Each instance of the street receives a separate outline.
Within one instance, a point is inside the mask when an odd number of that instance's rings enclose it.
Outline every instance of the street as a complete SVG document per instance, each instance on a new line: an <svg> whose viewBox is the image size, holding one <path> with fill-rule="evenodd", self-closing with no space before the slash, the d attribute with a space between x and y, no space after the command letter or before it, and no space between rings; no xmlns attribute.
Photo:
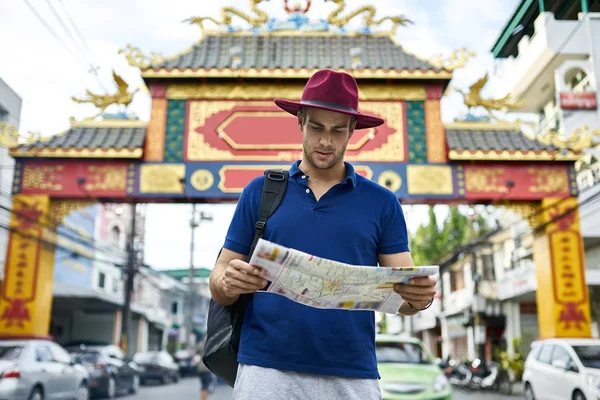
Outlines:
<svg viewBox="0 0 600 400"><path fill-rule="evenodd" d="M123 397L123 399L138 400L159 400L170 398L180 400L199 399L199 380L191 378L187 378L182 380L177 384L171 384L163 386L157 385L142 386L136 396ZM504 400L508 398L513 399L523 399L522 395L518 394L508 397L501 394L478 392L473 392L467 393L456 390L455 389L453 399L458 400ZM232 389L225 385L219 385L215 393L208 399L213 400L231 400Z"/></svg>

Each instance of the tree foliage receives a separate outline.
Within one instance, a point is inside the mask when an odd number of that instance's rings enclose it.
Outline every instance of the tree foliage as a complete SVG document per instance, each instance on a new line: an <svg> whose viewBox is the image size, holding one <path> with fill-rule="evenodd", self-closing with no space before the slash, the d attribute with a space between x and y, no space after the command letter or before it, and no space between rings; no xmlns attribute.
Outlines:
<svg viewBox="0 0 600 400"><path fill-rule="evenodd" d="M442 258L458 247L466 244L472 240L491 231L491 229L484 216L480 214L470 217L460 212L457 206L450 206L449 213L441 228L438 226L437 219L434 210L434 206L429 206L429 223L419 226L415 234L410 239L411 254L416 265L430 265L435 264Z"/></svg>

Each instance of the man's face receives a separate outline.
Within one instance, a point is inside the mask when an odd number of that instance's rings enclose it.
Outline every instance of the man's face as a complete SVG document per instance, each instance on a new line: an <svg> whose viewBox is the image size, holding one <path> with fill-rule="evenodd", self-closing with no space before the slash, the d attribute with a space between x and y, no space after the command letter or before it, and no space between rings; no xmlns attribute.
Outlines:
<svg viewBox="0 0 600 400"><path fill-rule="evenodd" d="M321 169L330 169L343 159L349 139L352 135L354 127L353 117L345 114L313 108L306 108L306 117L304 122L299 118L298 122L299 128L303 133L303 149L306 160L314 167Z"/></svg>

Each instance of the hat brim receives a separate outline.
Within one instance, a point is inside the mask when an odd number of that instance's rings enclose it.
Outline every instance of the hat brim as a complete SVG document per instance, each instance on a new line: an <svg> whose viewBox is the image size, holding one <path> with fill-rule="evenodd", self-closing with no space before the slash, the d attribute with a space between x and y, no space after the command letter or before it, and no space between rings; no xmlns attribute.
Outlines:
<svg viewBox="0 0 600 400"><path fill-rule="evenodd" d="M303 104L300 102L281 99L275 99L274 101L277 106L283 110L297 117L298 112L301 107L309 107L331 111L332 111L354 116L357 120L355 129L364 129L376 127L382 125L385 121L378 117L340 109L332 107L310 104L311 105Z"/></svg>

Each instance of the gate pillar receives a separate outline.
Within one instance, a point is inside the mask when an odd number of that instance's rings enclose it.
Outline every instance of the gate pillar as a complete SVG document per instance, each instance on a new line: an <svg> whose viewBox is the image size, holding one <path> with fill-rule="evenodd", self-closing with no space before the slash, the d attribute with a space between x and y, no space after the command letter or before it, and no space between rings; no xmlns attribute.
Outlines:
<svg viewBox="0 0 600 400"><path fill-rule="evenodd" d="M580 230L580 224L577 198L572 197L567 199L549 198L542 200L539 226L542 231L536 235L534 243L534 259L536 267L537 283L536 300L537 304L539 332L541 338L562 337L570 337L585 338L591 337L590 304L585 275L585 262L583 242Z"/></svg>
<svg viewBox="0 0 600 400"><path fill-rule="evenodd" d="M48 337L53 295L53 278L55 239L48 216L50 212L50 198L46 195L13 195L13 205L9 227L10 227L5 266L0 298L0 337Z"/></svg>

